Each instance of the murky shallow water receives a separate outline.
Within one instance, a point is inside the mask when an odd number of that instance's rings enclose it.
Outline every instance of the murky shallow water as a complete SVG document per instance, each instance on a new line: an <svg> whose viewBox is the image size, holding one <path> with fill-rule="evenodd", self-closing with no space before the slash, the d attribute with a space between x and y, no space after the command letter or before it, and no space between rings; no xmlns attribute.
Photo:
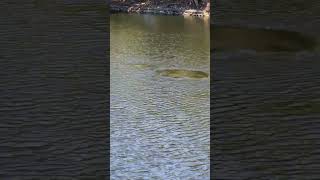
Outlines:
<svg viewBox="0 0 320 180"><path fill-rule="evenodd" d="M210 133L209 100L210 96L209 79L209 67L210 63L209 30L209 21L194 18L186 19L182 17L160 16L121 15L117 14L111 16L111 104L111 179L197 179L202 180L209 179L209 143Z"/></svg>

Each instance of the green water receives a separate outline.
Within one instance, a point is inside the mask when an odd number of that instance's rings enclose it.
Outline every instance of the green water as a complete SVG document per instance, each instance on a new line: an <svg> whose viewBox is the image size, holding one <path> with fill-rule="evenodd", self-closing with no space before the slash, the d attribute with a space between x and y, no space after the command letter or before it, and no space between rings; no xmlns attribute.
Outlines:
<svg viewBox="0 0 320 180"><path fill-rule="evenodd" d="M129 15L118 14L111 16L110 26L111 56L111 164L111 179L195 179L204 180L209 179L210 115L210 90L209 85L210 79L209 75L210 69L210 43L209 20L171 16Z"/></svg>

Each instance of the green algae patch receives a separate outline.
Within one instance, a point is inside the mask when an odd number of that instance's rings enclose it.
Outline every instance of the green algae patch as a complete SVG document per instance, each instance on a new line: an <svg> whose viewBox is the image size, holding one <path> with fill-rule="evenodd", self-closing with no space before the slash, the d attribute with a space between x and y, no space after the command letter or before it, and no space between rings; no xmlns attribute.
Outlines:
<svg viewBox="0 0 320 180"><path fill-rule="evenodd" d="M187 70L181 69L167 69L165 70L159 70L157 71L159 75L167 77L176 78L190 78L197 79L208 78L209 74L202 71Z"/></svg>

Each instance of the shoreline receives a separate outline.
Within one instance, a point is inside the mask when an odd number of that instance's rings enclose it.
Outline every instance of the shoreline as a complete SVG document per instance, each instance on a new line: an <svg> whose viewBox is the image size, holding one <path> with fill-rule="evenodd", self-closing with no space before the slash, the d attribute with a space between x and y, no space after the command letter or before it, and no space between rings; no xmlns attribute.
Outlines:
<svg viewBox="0 0 320 180"><path fill-rule="evenodd" d="M206 17L210 17L210 10L204 9L192 9L185 7L176 7L178 6L173 7L149 6L145 6L145 4L124 5L120 5L112 4L110 6L110 13L113 14L121 13L134 14L142 14L163 15L184 16Z"/></svg>

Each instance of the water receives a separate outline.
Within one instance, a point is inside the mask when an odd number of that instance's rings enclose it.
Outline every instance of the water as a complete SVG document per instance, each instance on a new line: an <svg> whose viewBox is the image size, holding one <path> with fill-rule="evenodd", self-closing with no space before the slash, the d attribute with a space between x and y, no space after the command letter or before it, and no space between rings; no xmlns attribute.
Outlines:
<svg viewBox="0 0 320 180"><path fill-rule="evenodd" d="M251 29L235 27L228 27L212 26L212 40L211 45L215 50L220 51L228 51L249 50L261 52L288 52L309 51L313 51L317 49L317 40L313 37L297 32L293 32L281 30L255 29Z"/></svg>
<svg viewBox="0 0 320 180"><path fill-rule="evenodd" d="M116 14L111 16L110 24L111 62L111 165L111 179L164 179L168 180L185 179L202 180L209 179L209 149L210 127L209 106L210 90L209 86L210 56L210 43L209 20L171 16L131 15Z"/></svg>
<svg viewBox="0 0 320 180"><path fill-rule="evenodd" d="M214 141L211 143L214 148L213 155L213 172L214 179L238 179L242 177L246 179L304 179L307 174L319 175L318 167L314 168L319 163L319 143L320 93L320 60L318 37L311 37L302 33L274 30L253 29L222 27L212 27L211 31L212 41L212 61L214 66L213 81L212 111L214 124L212 129Z"/></svg>
<svg viewBox="0 0 320 180"><path fill-rule="evenodd" d="M107 14L106 3L83 0L76 2L72 0L56 1L42 1L38 0L26 1L13 1L5 0L0 2L0 39L1 43L0 52L0 75L1 91L0 95L1 129L0 133L1 149L0 153L1 179L67 179L71 177L75 179L104 179L107 173L106 169L107 163L107 121L108 104L107 100L109 96L107 92L108 87L107 64L108 35L106 18Z"/></svg>

